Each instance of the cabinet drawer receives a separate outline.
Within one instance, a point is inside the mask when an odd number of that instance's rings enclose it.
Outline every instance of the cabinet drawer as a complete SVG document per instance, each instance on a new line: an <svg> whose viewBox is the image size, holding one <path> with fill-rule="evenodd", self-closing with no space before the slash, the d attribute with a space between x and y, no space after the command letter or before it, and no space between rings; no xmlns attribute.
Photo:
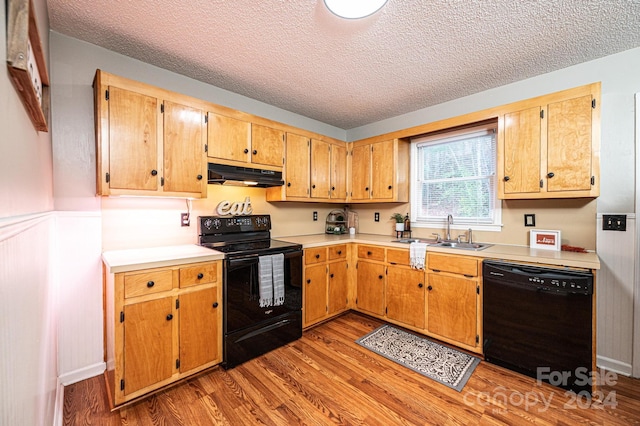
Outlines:
<svg viewBox="0 0 640 426"><path fill-rule="evenodd" d="M124 278L124 294L125 298L130 298L150 294L171 290L173 287L173 273L170 269L145 272L136 274L126 274Z"/></svg>
<svg viewBox="0 0 640 426"><path fill-rule="evenodd" d="M216 282L217 280L218 264L214 262L202 263L191 266L181 267L179 271L180 287L181 288L202 284Z"/></svg>
<svg viewBox="0 0 640 426"><path fill-rule="evenodd" d="M319 248L315 248L305 249L305 264L310 265L308 264L313 264L325 262L327 259L327 251L326 247L321 247Z"/></svg>
<svg viewBox="0 0 640 426"><path fill-rule="evenodd" d="M343 244L344 245L338 245L329 247L328 250L328 256L329 260L341 259L346 258L347 252L347 246Z"/></svg>
<svg viewBox="0 0 640 426"><path fill-rule="evenodd" d="M473 277L478 276L478 260L472 257L456 256L444 255L432 253L427 253L427 269L432 270L460 274Z"/></svg>
<svg viewBox="0 0 640 426"><path fill-rule="evenodd" d="M358 257L362 259L367 259L381 261L385 261L385 249L382 247L373 246L365 245L358 245Z"/></svg>
<svg viewBox="0 0 640 426"><path fill-rule="evenodd" d="M409 250L391 249L387 249L387 262L393 264L406 265L410 265L410 255Z"/></svg>

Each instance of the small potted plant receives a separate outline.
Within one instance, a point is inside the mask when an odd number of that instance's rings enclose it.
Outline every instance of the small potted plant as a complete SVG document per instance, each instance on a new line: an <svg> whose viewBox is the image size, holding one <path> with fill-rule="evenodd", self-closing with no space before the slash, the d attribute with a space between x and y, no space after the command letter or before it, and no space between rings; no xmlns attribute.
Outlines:
<svg viewBox="0 0 640 426"><path fill-rule="evenodd" d="M398 213L394 213L393 215L392 213L391 219L395 220L396 224L396 231L404 231L404 217L402 214Z"/></svg>

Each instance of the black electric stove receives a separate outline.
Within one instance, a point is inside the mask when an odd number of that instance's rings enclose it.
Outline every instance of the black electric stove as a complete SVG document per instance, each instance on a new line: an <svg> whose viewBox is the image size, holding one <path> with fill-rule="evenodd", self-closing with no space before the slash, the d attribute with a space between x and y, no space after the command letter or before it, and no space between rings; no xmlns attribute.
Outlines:
<svg viewBox="0 0 640 426"><path fill-rule="evenodd" d="M223 368L230 368L298 339L302 334L302 246L270 238L271 220L269 215L229 216L202 216L198 218L199 245L224 253L223 270ZM273 270L282 272L265 279L264 265L273 265ZM272 293L285 296L270 298Z"/></svg>

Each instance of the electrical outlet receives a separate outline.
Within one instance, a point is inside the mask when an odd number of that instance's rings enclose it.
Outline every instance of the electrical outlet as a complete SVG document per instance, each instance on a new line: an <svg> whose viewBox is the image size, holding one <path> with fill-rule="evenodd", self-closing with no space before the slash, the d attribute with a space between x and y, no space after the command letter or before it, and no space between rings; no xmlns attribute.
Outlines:
<svg viewBox="0 0 640 426"><path fill-rule="evenodd" d="M189 213L181 213L181 226L185 227L190 226L190 217Z"/></svg>
<svg viewBox="0 0 640 426"><path fill-rule="evenodd" d="M603 214L603 230L622 231L626 231L626 215L609 215Z"/></svg>
<svg viewBox="0 0 640 426"><path fill-rule="evenodd" d="M375 222L379 222L380 220L380 216L379 212L375 212L374 215L374 220Z"/></svg>
<svg viewBox="0 0 640 426"><path fill-rule="evenodd" d="M318 213L319 212L315 211L313 213L313 221L317 221L318 219Z"/></svg>
<svg viewBox="0 0 640 426"><path fill-rule="evenodd" d="M535 226L535 214L525 214L524 217L524 226L527 227L531 227Z"/></svg>

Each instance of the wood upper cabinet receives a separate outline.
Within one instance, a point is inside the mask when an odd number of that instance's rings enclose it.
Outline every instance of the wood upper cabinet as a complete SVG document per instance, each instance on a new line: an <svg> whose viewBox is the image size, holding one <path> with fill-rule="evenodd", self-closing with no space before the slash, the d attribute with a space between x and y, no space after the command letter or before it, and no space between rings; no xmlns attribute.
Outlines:
<svg viewBox="0 0 640 426"><path fill-rule="evenodd" d="M165 100L163 104L163 118L164 186L164 191L172 193L198 193L206 196L206 174L203 168L204 160L204 140L205 132L203 120L203 110Z"/></svg>
<svg viewBox="0 0 640 426"><path fill-rule="evenodd" d="M251 123L243 120L211 112L208 112L207 128L208 134L207 145L208 147L207 154L209 158L222 159L236 161L246 163L250 162L251 134Z"/></svg>
<svg viewBox="0 0 640 426"><path fill-rule="evenodd" d="M346 143L338 141L317 139L313 137L287 132L286 137L285 160L284 174L285 184L284 188L275 187L267 188L266 195L267 201L345 202L347 195L347 154Z"/></svg>
<svg viewBox="0 0 640 426"><path fill-rule="evenodd" d="M251 130L251 162L255 164L282 168L284 163L285 132L281 130L263 125L252 123Z"/></svg>
<svg viewBox="0 0 640 426"><path fill-rule="evenodd" d="M498 150L498 166L499 198L506 199L595 197L599 195L600 98L600 82L564 91L517 103L508 109L513 109L499 119Z"/></svg>
<svg viewBox="0 0 640 426"><path fill-rule="evenodd" d="M310 138L292 133L287 133L286 138L285 163L285 188L286 198L308 198L310 194ZM275 191L280 191L280 188L276 188Z"/></svg>
<svg viewBox="0 0 640 426"><path fill-rule="evenodd" d="M225 164L240 165L248 163L253 164L257 167L265 167L279 170L283 167L284 149L284 131L238 118L209 111L208 116L208 147L207 154L209 158L213 158Z"/></svg>
<svg viewBox="0 0 640 426"><path fill-rule="evenodd" d="M151 86L115 76L98 70L94 82L94 94L96 121L97 195L125 195L206 197L205 124L204 114L198 101Z"/></svg>
<svg viewBox="0 0 640 426"><path fill-rule="evenodd" d="M331 145L327 142L311 138L311 198L329 198L331 193L330 187L331 171Z"/></svg>
<svg viewBox="0 0 640 426"><path fill-rule="evenodd" d="M351 153L351 181L350 200L356 202L407 202L409 198L409 141L402 139L394 139L380 142L356 142L352 144Z"/></svg>
<svg viewBox="0 0 640 426"><path fill-rule="evenodd" d="M346 200L347 194L346 184L347 164L347 155L346 144L328 142L316 139L311 139L311 198L318 198L329 199L333 201L342 200Z"/></svg>
<svg viewBox="0 0 640 426"><path fill-rule="evenodd" d="M105 294L105 328L107 363L106 380L111 402L117 406L146 394L194 373L222 362L222 317L221 294L222 266L220 261L199 263L117 273L106 275Z"/></svg>

